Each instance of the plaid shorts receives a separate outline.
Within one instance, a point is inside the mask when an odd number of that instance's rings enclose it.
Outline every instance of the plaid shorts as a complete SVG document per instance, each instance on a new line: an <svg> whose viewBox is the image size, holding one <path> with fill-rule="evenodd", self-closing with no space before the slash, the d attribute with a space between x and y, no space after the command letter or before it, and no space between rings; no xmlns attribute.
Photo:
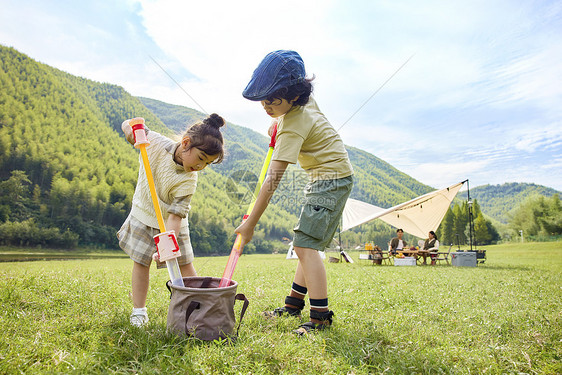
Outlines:
<svg viewBox="0 0 562 375"><path fill-rule="evenodd" d="M133 261L148 267L152 261L152 256L156 251L156 247L153 236L161 232L158 229L147 226L131 215L129 215L120 229L117 233L117 237L119 241L119 245L123 250ZM181 254L178 260L179 265L183 265L192 263L194 259L193 250L190 241L189 231L188 227L183 227L178 235L176 235ZM163 262L157 262L157 268L165 268L166 264Z"/></svg>
<svg viewBox="0 0 562 375"><path fill-rule="evenodd" d="M332 241L335 232L339 224L344 208L353 186L353 177L349 176L344 178L328 180L319 180L308 184L305 188L304 206L302 208L298 223L294 229L294 234L293 245L297 247L310 248L322 251L329 246Z"/></svg>

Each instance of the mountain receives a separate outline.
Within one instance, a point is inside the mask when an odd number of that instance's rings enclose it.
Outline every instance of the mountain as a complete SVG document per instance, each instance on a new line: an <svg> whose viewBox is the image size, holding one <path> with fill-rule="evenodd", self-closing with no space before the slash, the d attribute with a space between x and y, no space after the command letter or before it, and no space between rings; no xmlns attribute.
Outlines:
<svg viewBox="0 0 562 375"><path fill-rule="evenodd" d="M138 172L138 151L125 141L119 128L124 119L140 116L145 118L149 128L171 137L179 137L188 125L205 116L201 113L183 106L176 106L150 99L133 97L121 87L77 77L36 61L12 48L0 46L0 180L0 244L53 245L53 233L69 233L69 241L84 245L116 247L115 233L128 214ZM246 209L269 143L267 137L244 127L229 123L224 129L226 156L222 164L211 166L200 173L198 188L193 200L190 222L193 243L196 254L228 253L233 240L233 231ZM389 207L432 190L371 154L349 146L348 152L355 171L356 184L351 196L382 207ZM280 239L290 236L299 211L299 199L306 177L300 168L292 166L284 178L273 202L258 225L254 239L247 251L269 251L280 244ZM391 227L373 224L344 235L352 241L364 241L376 234L387 238L392 232Z"/></svg>
<svg viewBox="0 0 562 375"><path fill-rule="evenodd" d="M541 195L547 197L557 194L562 195L562 193L554 189L547 187L530 183L506 183L499 185L483 185L470 189L470 194L472 198L477 200L483 213L504 224L508 222L510 212L517 207L528 198L535 195Z"/></svg>

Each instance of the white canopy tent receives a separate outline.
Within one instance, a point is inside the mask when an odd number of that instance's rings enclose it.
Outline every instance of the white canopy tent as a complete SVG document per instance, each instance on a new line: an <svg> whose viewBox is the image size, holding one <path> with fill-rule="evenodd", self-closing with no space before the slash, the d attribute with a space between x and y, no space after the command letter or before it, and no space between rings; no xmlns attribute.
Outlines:
<svg viewBox="0 0 562 375"><path fill-rule="evenodd" d="M286 259L298 259L298 255L297 257L295 250L294 252L293 242L291 241L289 244L289 248L286 257ZM325 251L318 251L319 254L322 260L326 258L326 254Z"/></svg>
<svg viewBox="0 0 562 375"><path fill-rule="evenodd" d="M378 218L395 227L401 228L406 232L420 238L426 238L429 231L435 231L439 226L451 203L466 180L443 189L431 192L396 206L386 209L379 207L354 199L348 199L342 215L342 232L357 226Z"/></svg>

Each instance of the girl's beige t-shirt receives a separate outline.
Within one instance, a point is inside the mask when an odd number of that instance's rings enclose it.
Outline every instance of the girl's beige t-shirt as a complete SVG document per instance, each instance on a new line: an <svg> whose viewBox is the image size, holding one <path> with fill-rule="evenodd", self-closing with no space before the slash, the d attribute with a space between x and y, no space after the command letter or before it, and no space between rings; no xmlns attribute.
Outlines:
<svg viewBox="0 0 562 375"><path fill-rule="evenodd" d="M278 128L275 147L272 160L285 161L294 164L298 162L307 173L311 181L344 178L353 174L353 169L343 142L339 135L320 110L311 96L306 106L295 107L278 119Z"/></svg>
<svg viewBox="0 0 562 375"><path fill-rule="evenodd" d="M148 131L147 136L150 143L146 148L158 198L165 222L169 214L170 207L174 204L176 198L187 197L193 195L197 186L197 172L186 172L183 167L175 163L173 156L177 143L158 133L153 131ZM137 184L132 202L131 214L144 224L153 228L159 228L158 221L155 214L152 200L144 166L140 154L139 156L140 166ZM183 217L181 227L188 226L188 219Z"/></svg>

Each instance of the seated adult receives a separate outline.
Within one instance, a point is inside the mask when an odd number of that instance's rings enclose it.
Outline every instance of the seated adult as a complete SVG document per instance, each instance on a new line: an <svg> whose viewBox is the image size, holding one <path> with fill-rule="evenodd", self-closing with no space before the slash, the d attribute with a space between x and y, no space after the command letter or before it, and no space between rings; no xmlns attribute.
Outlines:
<svg viewBox="0 0 562 375"><path fill-rule="evenodd" d="M426 264L426 259L428 255L431 257L431 265L435 265L436 261L434 260L438 257L439 243L436 235L433 231L429 231L428 235L428 239L425 240L423 248L424 252L420 253L423 257L423 264Z"/></svg>
<svg viewBox="0 0 562 375"><path fill-rule="evenodd" d="M390 243L390 249L389 249L391 254L396 255L398 251L400 251L405 248L407 244L402 238L404 233L402 229L399 229L395 232L397 233L397 237L392 238L391 242Z"/></svg>

